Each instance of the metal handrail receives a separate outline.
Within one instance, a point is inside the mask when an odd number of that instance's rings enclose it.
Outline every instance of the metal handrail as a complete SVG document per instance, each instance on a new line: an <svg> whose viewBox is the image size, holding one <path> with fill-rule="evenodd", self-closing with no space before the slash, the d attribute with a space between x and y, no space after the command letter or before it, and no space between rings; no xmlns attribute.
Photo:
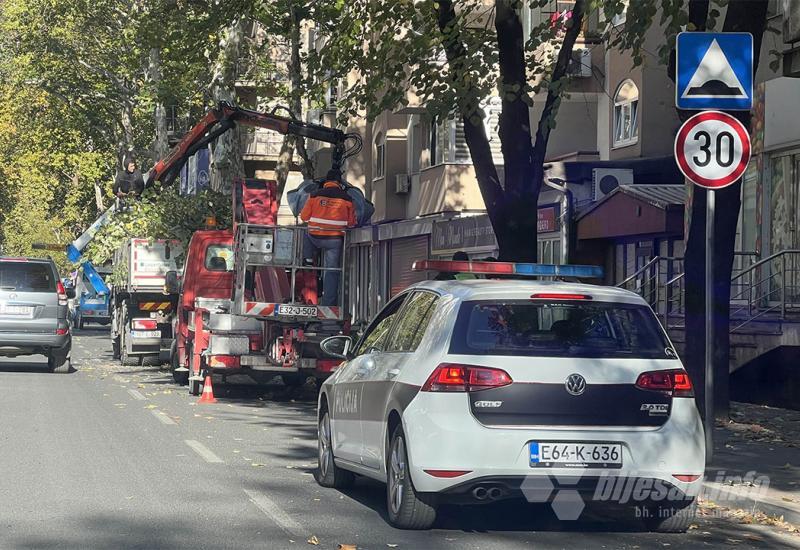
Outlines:
<svg viewBox="0 0 800 550"><path fill-rule="evenodd" d="M736 331L771 312L780 311L780 320L784 319L788 308L800 308L800 300L790 296L788 291L800 289L794 278L798 275L788 275L800 272L795 266L800 257L800 249L788 249L773 254L753 263L731 277L731 301L744 305L730 312L732 318L746 311L746 317L730 331ZM671 315L680 315L683 309L685 273L680 273L661 284L662 270L659 265L663 261L681 261L685 258L656 256L616 286L626 288L633 280L641 283L635 290L651 305L657 314L662 315L665 328L669 328ZM735 252L737 256L753 257L757 255L754 251ZM759 271L767 265L773 265L766 274ZM787 266L786 257L792 257L791 264ZM780 301L776 305L775 301L778 294Z"/></svg>
<svg viewBox="0 0 800 550"><path fill-rule="evenodd" d="M732 278L732 281L751 271L752 271L778 257L788 254L800 254L800 249L786 249L771 255L758 261Z"/></svg>

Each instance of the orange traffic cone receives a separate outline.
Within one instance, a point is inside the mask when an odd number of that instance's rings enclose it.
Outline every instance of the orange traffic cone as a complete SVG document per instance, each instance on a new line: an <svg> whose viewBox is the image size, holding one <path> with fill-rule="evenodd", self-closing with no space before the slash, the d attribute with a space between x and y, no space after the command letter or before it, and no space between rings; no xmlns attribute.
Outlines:
<svg viewBox="0 0 800 550"><path fill-rule="evenodd" d="M202 394L198 402L199 403L205 403L212 404L217 402L214 396L212 384L212 379L211 375L206 375L203 386Z"/></svg>

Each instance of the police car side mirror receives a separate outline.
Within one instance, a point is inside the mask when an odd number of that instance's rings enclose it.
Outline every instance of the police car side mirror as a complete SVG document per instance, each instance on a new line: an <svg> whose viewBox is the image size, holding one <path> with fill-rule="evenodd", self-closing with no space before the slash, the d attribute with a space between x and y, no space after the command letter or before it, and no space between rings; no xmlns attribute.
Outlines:
<svg viewBox="0 0 800 550"><path fill-rule="evenodd" d="M335 358L347 360L350 358L349 353L352 347L352 340L350 336L342 335L337 335L326 338L320 342L320 347L323 352L330 356Z"/></svg>

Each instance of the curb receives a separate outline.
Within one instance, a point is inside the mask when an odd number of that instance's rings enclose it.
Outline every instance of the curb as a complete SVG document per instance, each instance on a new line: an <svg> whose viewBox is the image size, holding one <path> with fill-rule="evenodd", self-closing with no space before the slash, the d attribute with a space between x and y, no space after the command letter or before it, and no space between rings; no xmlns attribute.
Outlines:
<svg viewBox="0 0 800 550"><path fill-rule="evenodd" d="M721 503L714 502L715 504L733 509L737 509L752 512L759 511L770 516L783 517L785 522L795 525L800 526L800 505L792 505L772 496L768 496L757 499L749 497L743 496L731 501L725 501ZM731 488L718 483L710 482L704 482L704 490L708 492L714 492L729 489Z"/></svg>

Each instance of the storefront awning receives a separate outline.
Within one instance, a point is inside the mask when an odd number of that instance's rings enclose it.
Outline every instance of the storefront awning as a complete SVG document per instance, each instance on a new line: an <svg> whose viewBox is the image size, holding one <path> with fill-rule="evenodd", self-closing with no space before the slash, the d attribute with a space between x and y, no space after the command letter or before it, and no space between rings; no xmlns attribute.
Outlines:
<svg viewBox="0 0 800 550"><path fill-rule="evenodd" d="M683 230L683 211L686 198L686 185L640 185L621 185L611 193L576 215L578 240L597 239L662 234L681 235Z"/></svg>

